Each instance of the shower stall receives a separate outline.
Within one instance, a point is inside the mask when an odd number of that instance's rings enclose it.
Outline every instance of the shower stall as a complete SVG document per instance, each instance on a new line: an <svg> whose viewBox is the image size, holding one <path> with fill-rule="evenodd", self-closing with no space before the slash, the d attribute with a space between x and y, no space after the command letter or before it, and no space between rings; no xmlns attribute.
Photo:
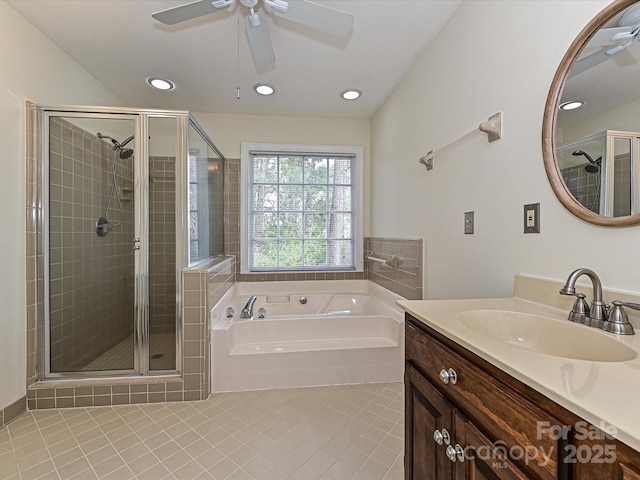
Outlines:
<svg viewBox="0 0 640 480"><path fill-rule="evenodd" d="M223 210L223 184L224 158L188 112L86 107L39 107L42 153L42 218L38 220L42 241L42 312L38 327L38 378L123 376L168 374L181 372L181 270L199 260L224 253Z"/></svg>
<svg viewBox="0 0 640 480"><path fill-rule="evenodd" d="M557 149L558 166L567 189L580 204L595 213L610 217L617 217L635 214L640 211L640 187L637 179L640 172L640 133L608 130L565 144Z"/></svg>

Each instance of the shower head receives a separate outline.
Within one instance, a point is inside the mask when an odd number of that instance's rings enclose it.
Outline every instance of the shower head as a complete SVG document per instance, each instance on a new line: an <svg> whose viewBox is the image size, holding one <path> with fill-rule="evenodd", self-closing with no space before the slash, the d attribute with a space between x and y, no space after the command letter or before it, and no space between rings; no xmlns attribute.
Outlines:
<svg viewBox="0 0 640 480"><path fill-rule="evenodd" d="M125 149L120 148L120 153L119 155L121 159L127 159L131 157L134 153L134 150L129 148L125 148Z"/></svg>
<svg viewBox="0 0 640 480"><path fill-rule="evenodd" d="M598 173L602 160L602 156L595 160L587 153L581 150L576 150L571 154L574 156L583 156L587 159L589 163L585 166L585 170L589 173Z"/></svg>
<svg viewBox="0 0 640 480"><path fill-rule="evenodd" d="M101 134L99 131L96 136L101 139L110 139L113 145L113 150L120 150L120 155L119 155L121 159L128 159L133 155L134 151L131 149L123 149L123 147L134 139L134 135L132 135L126 139L121 143L112 137Z"/></svg>
<svg viewBox="0 0 640 480"><path fill-rule="evenodd" d="M591 164L595 164L595 162L591 156L587 153L581 150L576 150L571 154L574 156L584 156Z"/></svg>

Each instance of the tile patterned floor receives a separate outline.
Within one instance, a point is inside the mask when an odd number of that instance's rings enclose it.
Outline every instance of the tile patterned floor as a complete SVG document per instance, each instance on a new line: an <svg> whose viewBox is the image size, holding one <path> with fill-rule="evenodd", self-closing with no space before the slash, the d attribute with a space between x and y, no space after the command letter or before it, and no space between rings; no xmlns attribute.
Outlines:
<svg viewBox="0 0 640 480"><path fill-rule="evenodd" d="M10 480L52 479L71 480L113 479L246 480L403 480L403 387L401 383L323 387L218 394L205 401L139 405L30 411L0 431L0 478Z"/></svg>

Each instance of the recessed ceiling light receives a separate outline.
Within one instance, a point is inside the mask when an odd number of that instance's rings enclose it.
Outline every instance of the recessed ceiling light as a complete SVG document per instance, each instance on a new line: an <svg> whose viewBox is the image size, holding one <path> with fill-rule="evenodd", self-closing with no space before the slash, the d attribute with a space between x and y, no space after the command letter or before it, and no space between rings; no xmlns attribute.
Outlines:
<svg viewBox="0 0 640 480"><path fill-rule="evenodd" d="M562 110L568 111L570 110L574 110L583 106L586 103L583 101L568 101L561 104L560 104L559 108Z"/></svg>
<svg viewBox="0 0 640 480"><path fill-rule="evenodd" d="M259 94L264 96L268 96L273 94L274 92L275 94L275 88L269 85L265 84L257 84L252 88Z"/></svg>
<svg viewBox="0 0 640 480"><path fill-rule="evenodd" d="M362 92L358 90L353 89L349 89L342 92L341 93L341 97L346 100L354 100L358 98L362 95Z"/></svg>
<svg viewBox="0 0 640 480"><path fill-rule="evenodd" d="M149 77L151 78L147 78L147 83L157 89L162 90L171 90L175 88L175 84L169 80L165 79L157 78Z"/></svg>

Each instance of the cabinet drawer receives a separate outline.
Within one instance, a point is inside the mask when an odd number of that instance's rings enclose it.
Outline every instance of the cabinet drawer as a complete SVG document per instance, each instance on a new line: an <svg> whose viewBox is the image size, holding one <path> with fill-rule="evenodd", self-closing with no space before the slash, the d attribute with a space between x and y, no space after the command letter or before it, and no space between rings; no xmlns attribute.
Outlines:
<svg viewBox="0 0 640 480"><path fill-rule="evenodd" d="M549 433L549 427L559 426L563 424L542 410L504 383L483 370L482 365L484 361L478 358L477 363L473 363L428 334L425 327L411 324L412 318L407 316L406 329L406 360L413 365L438 388L497 445L502 445L509 453L509 458L525 471L530 472L532 478L550 479L564 478L566 474L561 458L564 452L565 439L555 439ZM445 384L440 378L440 371L453 369L457 375L457 382Z"/></svg>

